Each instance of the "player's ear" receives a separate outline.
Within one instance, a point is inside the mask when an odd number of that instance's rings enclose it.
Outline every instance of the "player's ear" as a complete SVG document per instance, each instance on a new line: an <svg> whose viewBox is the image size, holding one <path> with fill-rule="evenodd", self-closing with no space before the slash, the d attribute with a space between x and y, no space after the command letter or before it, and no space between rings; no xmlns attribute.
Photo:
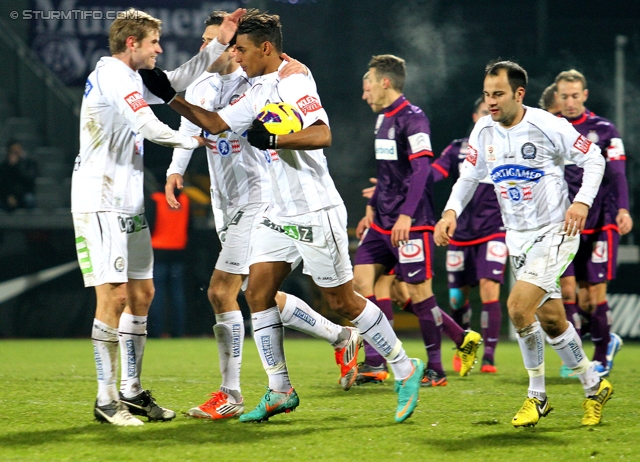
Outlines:
<svg viewBox="0 0 640 462"><path fill-rule="evenodd" d="M584 89L583 92L584 90L584 99L585 103L587 101L589 92L588 89Z"/></svg>

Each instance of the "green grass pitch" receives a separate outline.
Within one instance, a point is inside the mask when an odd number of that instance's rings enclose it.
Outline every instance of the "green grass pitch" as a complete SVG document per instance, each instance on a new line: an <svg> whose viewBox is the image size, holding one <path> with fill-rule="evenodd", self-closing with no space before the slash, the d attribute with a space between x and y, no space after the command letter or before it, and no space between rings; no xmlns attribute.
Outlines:
<svg viewBox="0 0 640 462"><path fill-rule="evenodd" d="M579 381L559 378L559 357L547 346L547 389L553 411L534 428L513 429L509 421L525 400L528 381L516 342L501 341L496 354L498 374L480 374L476 368L467 378L458 377L451 371L452 343L443 342L443 361L449 373L449 386L422 390L420 403L413 416L403 424L394 423L395 396L391 379L382 384L359 386L345 393L337 384L338 372L331 347L318 340L290 338L285 341L291 378L302 401L296 412L279 415L262 424L242 424L237 420L213 422L185 418L181 413L205 401L220 384L215 339L150 340L147 345L143 376L143 387L152 389L160 404L175 410L179 415L173 422L149 423L137 428L120 428L94 422L92 412L96 389L91 340L0 340L0 460L163 460L272 461L324 460L335 461L384 460L448 461L601 460L640 460L639 390L640 368L637 361L640 345L628 342L619 353L611 377L615 393L605 408L602 425L591 428L580 427L583 395ZM248 411L253 408L264 393L267 382L252 339L246 338L241 383ZM404 340L409 355L424 358L424 351L419 340ZM589 355L592 351L591 343L585 342Z"/></svg>

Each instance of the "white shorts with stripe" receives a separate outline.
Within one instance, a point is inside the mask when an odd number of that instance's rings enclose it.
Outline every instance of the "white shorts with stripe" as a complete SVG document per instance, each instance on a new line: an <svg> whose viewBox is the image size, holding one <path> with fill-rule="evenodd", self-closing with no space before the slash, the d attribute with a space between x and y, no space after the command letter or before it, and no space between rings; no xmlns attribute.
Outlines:
<svg viewBox="0 0 640 462"><path fill-rule="evenodd" d="M579 235L569 237L563 230L564 223L554 223L532 231L520 231L508 230L506 234L506 240L512 267L516 280L528 282L543 289L547 294L543 302L550 298L561 298L559 279L575 256L579 246Z"/></svg>
<svg viewBox="0 0 640 462"><path fill-rule="evenodd" d="M252 238L251 264L262 262L287 262L295 265L301 257L304 263L303 272L311 276L316 284L321 287L336 287L353 279L353 271L348 249L347 214L344 204L331 208L294 217L288 217L285 221L265 216Z"/></svg>
<svg viewBox="0 0 640 462"><path fill-rule="evenodd" d="M153 279L153 254L149 227L143 214L135 215L126 215L116 212L95 212L91 213L72 213L75 233L76 250L81 271L82 271L85 287L97 286L108 283L126 283L130 279Z"/></svg>

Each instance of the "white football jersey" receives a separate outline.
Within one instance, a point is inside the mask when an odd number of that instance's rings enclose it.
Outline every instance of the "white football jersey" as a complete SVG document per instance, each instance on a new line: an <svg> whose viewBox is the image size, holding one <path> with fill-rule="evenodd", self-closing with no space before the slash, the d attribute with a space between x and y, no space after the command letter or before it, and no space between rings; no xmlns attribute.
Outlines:
<svg viewBox="0 0 640 462"><path fill-rule="evenodd" d="M569 122L540 109L525 107L526 112L522 121L507 130L488 116L484 116L477 122L470 136L467 156L462 166L459 179L454 186L444 210L454 210L458 217L472 196L479 182L488 175L493 182L500 205L505 228L520 231L536 229L549 224L562 222L569 206L568 189L564 177L564 160L570 160L584 169L582 186L574 200L591 206L603 176L605 162L597 145L578 133Z"/></svg>
<svg viewBox="0 0 640 462"><path fill-rule="evenodd" d="M282 149L265 151L265 157L271 164L270 172L273 190L273 202L272 217L292 217L336 206L343 203L341 198L328 171L327 162L322 149L312 150L293 150ZM293 75L281 80L277 71L258 78L252 88L231 105L223 109L218 113L235 133L243 133L248 129L263 107L270 103L286 102L297 108L302 118L304 129L319 120L329 125L327 115L321 104L314 81L309 77L299 74ZM287 64L284 61L280 68Z"/></svg>
<svg viewBox="0 0 640 462"><path fill-rule="evenodd" d="M227 209L254 203L269 203L271 199L271 184L267 161L263 152L252 147L244 137L230 130L217 135L205 134L214 144L213 148L207 148L207 157L211 183L212 206L216 209ZM234 102L251 87L251 83L240 66L235 72L223 76L206 72L187 88L185 99L189 102L210 111L218 111ZM175 149L167 175L178 173L183 175L191 158L193 150ZM201 129L183 117L179 131L188 136L198 135ZM272 161L269 155L268 162Z"/></svg>

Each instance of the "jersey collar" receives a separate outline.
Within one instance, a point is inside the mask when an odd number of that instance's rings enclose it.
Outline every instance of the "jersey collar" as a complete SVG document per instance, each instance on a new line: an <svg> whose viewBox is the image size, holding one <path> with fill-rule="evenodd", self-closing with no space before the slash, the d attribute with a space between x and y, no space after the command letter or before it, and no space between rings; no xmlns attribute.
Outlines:
<svg viewBox="0 0 640 462"><path fill-rule="evenodd" d="M410 104L403 94L399 98L394 101L391 105L387 107L382 110L386 118L392 117L405 107Z"/></svg>

